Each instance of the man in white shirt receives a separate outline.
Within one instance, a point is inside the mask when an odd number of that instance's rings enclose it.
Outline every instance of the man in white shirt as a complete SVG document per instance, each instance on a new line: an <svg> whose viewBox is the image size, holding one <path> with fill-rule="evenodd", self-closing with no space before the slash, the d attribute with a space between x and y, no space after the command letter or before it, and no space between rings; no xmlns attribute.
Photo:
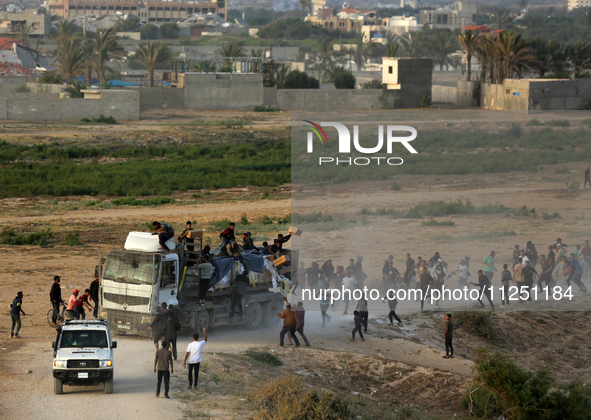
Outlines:
<svg viewBox="0 0 591 420"><path fill-rule="evenodd" d="M204 345L207 340L207 335L205 327L203 330L204 336L204 340L199 342L199 334L195 333L193 336L193 342L188 345L183 366L186 367L188 361L189 365L188 376L189 384L188 389L197 388L200 364L201 360L201 352ZM195 373L194 383L193 381L193 370Z"/></svg>
<svg viewBox="0 0 591 420"><path fill-rule="evenodd" d="M343 313L346 315L347 313L350 299L353 292L357 287L359 283L352 275L351 270L347 270L346 275L343 279L343 285L351 294L347 293L343 293L343 298L345 302L345 309Z"/></svg>
<svg viewBox="0 0 591 420"><path fill-rule="evenodd" d="M466 260L462 260L460 263L458 268L459 274L458 284L461 289L468 286L468 276L470 276L469 269L468 271L468 266L465 261Z"/></svg>

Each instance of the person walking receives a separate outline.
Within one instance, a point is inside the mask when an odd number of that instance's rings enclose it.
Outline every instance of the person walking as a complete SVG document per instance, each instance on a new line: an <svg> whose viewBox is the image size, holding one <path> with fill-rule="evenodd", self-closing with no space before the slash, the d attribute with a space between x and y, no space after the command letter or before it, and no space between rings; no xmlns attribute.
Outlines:
<svg viewBox="0 0 591 420"><path fill-rule="evenodd" d="M284 320L283 327L280 332L280 347L284 347L284 338L286 333L289 333L293 339L295 343L295 347L299 347L300 343L298 339L295 335L297 323L296 321L295 314L292 310L290 302L286 302L286 307L283 313L276 313L280 318Z"/></svg>
<svg viewBox="0 0 591 420"><path fill-rule="evenodd" d="M169 349L169 343L164 339L161 344L162 347L156 351L154 365L154 372L158 374L156 397L159 397L161 388L162 381L164 381L164 397L169 399L170 377L170 373L174 374L174 369L172 355Z"/></svg>
<svg viewBox="0 0 591 420"><path fill-rule="evenodd" d="M78 319L79 319L77 315L75 310L76 308L76 303L79 292L79 290L75 288L72 292L72 294L69 299L68 304L66 308L66 312L69 320Z"/></svg>
<svg viewBox="0 0 591 420"><path fill-rule="evenodd" d="M453 323L451 320L451 314L446 314L445 318L446 320L446 329L442 337L445 341L446 355L442 357L446 359L454 358L453 346L452 342L453 336Z"/></svg>
<svg viewBox="0 0 591 420"><path fill-rule="evenodd" d="M589 166L585 171L584 176L584 187L582 188L585 188L588 183L591 189L591 171Z"/></svg>
<svg viewBox="0 0 591 420"><path fill-rule="evenodd" d="M491 281L492 283L492 279L494 275L494 274L497 270L494 264L495 264L495 251L491 251L489 256L485 257L483 261L485 265L484 270L484 275L486 275L490 283Z"/></svg>
<svg viewBox="0 0 591 420"><path fill-rule="evenodd" d="M511 305L510 304L509 295L509 284L513 278L512 274L508 269L508 265L504 263L503 267L503 271L501 273L501 280L503 291L501 295L502 299L501 303L504 308L506 302L507 306Z"/></svg>
<svg viewBox="0 0 591 420"><path fill-rule="evenodd" d="M525 261L525 267L522 269L522 273L528 296L527 299L528 306L532 300L532 288L534 284L534 275L538 277L539 281L539 274L531 264L530 266L530 261ZM520 293L521 295L521 288Z"/></svg>
<svg viewBox="0 0 591 420"><path fill-rule="evenodd" d="M353 330L352 331L352 337L351 341L355 341L355 336L358 332L362 342L365 341L364 337L362 333L362 320L361 316L358 311L353 311L354 317L354 322L355 326Z"/></svg>
<svg viewBox="0 0 591 420"><path fill-rule="evenodd" d="M169 311L168 311L166 302L161 302L161 308L156 316L148 328L148 330L151 330L154 338L154 344L156 349L158 349L158 342L165 334L164 328L166 320L167 320Z"/></svg>
<svg viewBox="0 0 591 420"><path fill-rule="evenodd" d="M387 299L388 306L390 311L389 312L388 316L390 324L391 325L393 325L393 319L396 319L398 322L398 326L402 325L402 321L401 320L397 315L395 311L398 303L398 301L395 296L391 299L390 299L386 297L382 299L382 303L383 302Z"/></svg>
<svg viewBox="0 0 591 420"><path fill-rule="evenodd" d="M49 294L51 303L54 311L52 318L52 326L56 326L57 317L60 311L60 305L62 301L61 290L60 283L61 277L55 274L53 283Z"/></svg>
<svg viewBox="0 0 591 420"><path fill-rule="evenodd" d="M484 275L483 270L478 270L478 278L479 282L478 284L471 282L471 284L476 285L480 287L478 302L483 309L485 306L481 299L483 293L487 298L490 304L493 312L494 310L494 305L492 301L491 293L490 288L491 284L488 276Z"/></svg>
<svg viewBox="0 0 591 420"><path fill-rule="evenodd" d="M345 306L343 314L346 315L349 307L349 303L352 298L353 291L357 288L359 284L356 278L353 277L351 270L347 270L346 275L343 279L343 286L348 290L343 292L343 298L345 302Z"/></svg>
<svg viewBox="0 0 591 420"><path fill-rule="evenodd" d="M94 319L98 318L99 296L99 278L96 272L98 270L95 270L95 274L94 279L91 283L89 287L90 293L90 297L93 303L94 308L93 315Z"/></svg>
<svg viewBox="0 0 591 420"><path fill-rule="evenodd" d="M320 302L320 307L322 318L322 327L325 327L325 324L330 321L331 317L331 316L327 315L327 310L329 309L330 303L330 294L328 293L329 289L329 285L328 284L324 286L322 296Z"/></svg>
<svg viewBox="0 0 591 420"><path fill-rule="evenodd" d="M90 289L86 289L84 293L75 301L75 311L76 319L85 319L85 311L84 307L86 307L89 311L93 311L93 307L88 304L88 300L90 295Z"/></svg>
<svg viewBox="0 0 591 420"><path fill-rule="evenodd" d="M296 332L300 334L300 335L304 341L305 345L309 347L310 343L304 333L305 317L305 310L303 306L303 302L299 301L294 309L296 320Z"/></svg>
<svg viewBox="0 0 591 420"><path fill-rule="evenodd" d="M11 306L11 331L10 338L22 338L19 334L21 326L20 314L26 315L24 311L22 310L22 306L23 292L19 291L15 299L13 299Z"/></svg>
<svg viewBox="0 0 591 420"><path fill-rule="evenodd" d="M243 315L242 299L245 294L249 281L248 275L249 273L248 269L245 268L243 272L237 275L232 283L231 307L230 310L230 318L233 318L235 314L235 308L237 307L238 311L238 315L241 319Z"/></svg>
<svg viewBox="0 0 591 420"><path fill-rule="evenodd" d="M410 288L411 284L411 279L412 279L415 268L415 261L411 258L411 254L407 252L406 257L405 266L406 264L403 280L405 288Z"/></svg>
<svg viewBox="0 0 591 420"><path fill-rule="evenodd" d="M367 332L368 320L368 303L365 297L366 296L362 296L358 303L356 310L358 311L362 319L362 324L364 328L364 332Z"/></svg>
<svg viewBox="0 0 591 420"><path fill-rule="evenodd" d="M177 318L173 312L169 311L168 316L165 322L164 329L164 333L165 339L169 344L172 349L173 358L176 362L177 358L177 340L178 332L181 327L180 323Z"/></svg>
<svg viewBox="0 0 591 420"><path fill-rule="evenodd" d="M199 334L195 333L193 336L193 341L188 345L183 365L185 367L187 367L187 363L189 364L188 373L188 378L189 384L188 389L197 388L199 376L200 364L202 360L201 352L204 346L207 341L207 335L206 330L207 329L203 328L204 339L201 341L199 341Z"/></svg>

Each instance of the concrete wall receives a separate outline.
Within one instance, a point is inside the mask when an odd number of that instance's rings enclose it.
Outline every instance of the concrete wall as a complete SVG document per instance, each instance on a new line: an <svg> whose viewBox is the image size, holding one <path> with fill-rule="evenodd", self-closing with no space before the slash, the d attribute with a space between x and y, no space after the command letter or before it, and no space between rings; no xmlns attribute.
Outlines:
<svg viewBox="0 0 591 420"><path fill-rule="evenodd" d="M194 73L185 73L185 105L187 108L200 109L252 109L253 107L263 105L264 99L263 74L216 74Z"/></svg>
<svg viewBox="0 0 591 420"><path fill-rule="evenodd" d="M457 98L456 103L461 106L466 107L480 107L480 82L457 81Z"/></svg>
<svg viewBox="0 0 591 420"><path fill-rule="evenodd" d="M139 93L124 90L112 91L102 91L101 99L60 99L58 93L14 93L7 97L0 98L0 119L47 121L77 121L83 118L95 118L101 115L112 116L118 120L139 120Z"/></svg>
<svg viewBox="0 0 591 420"><path fill-rule="evenodd" d="M458 94L458 88L456 87L433 85L431 91L432 103L436 103L457 104Z"/></svg>
<svg viewBox="0 0 591 420"><path fill-rule="evenodd" d="M279 89L277 92L277 104L280 109L291 110L295 109L314 110L350 110L373 109L394 108L397 103L397 93L390 91L375 89L346 89L338 90L300 89Z"/></svg>
<svg viewBox="0 0 591 420"><path fill-rule="evenodd" d="M153 109L180 109L185 108L185 94L184 89L155 87L153 88L146 88L136 89L139 93L140 110Z"/></svg>

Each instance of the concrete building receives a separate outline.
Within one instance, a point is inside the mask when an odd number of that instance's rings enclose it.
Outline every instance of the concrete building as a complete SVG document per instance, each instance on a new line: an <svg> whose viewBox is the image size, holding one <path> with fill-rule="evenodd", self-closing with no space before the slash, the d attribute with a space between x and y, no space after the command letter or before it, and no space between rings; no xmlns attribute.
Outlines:
<svg viewBox="0 0 591 420"><path fill-rule="evenodd" d="M56 15L64 19L69 19L78 16L90 15L101 16L109 14L130 14L139 16L143 23L161 23L180 20L197 13L206 14L211 13L225 16L226 10L225 0L215 0L199 2L185 1L161 1L139 0L48 0L48 9L52 15Z"/></svg>
<svg viewBox="0 0 591 420"><path fill-rule="evenodd" d="M27 9L19 13L12 13L5 11L0 13L0 34L9 35L17 35L22 33L24 27L28 32L28 36L40 36L42 37L48 34L51 28L51 19L50 15L44 14L38 14L36 9Z"/></svg>
<svg viewBox="0 0 591 420"><path fill-rule="evenodd" d="M395 16L389 18L382 19L382 25L363 25L361 31L363 35L363 42L372 42L385 43L388 34L399 35L403 35L411 31L422 30L422 25L420 25L415 17Z"/></svg>
<svg viewBox="0 0 591 420"><path fill-rule="evenodd" d="M50 67L46 59L40 56L38 52L31 48L25 45L23 41L11 38L0 38L0 77L15 76L23 76L34 77L39 76Z"/></svg>
<svg viewBox="0 0 591 420"><path fill-rule="evenodd" d="M423 25L428 25L434 28L455 30L456 29L460 29L468 25L474 25L477 21L477 6L475 2L456 1L451 8L443 8L435 10L421 10L419 14L419 22Z"/></svg>
<svg viewBox="0 0 591 420"><path fill-rule="evenodd" d="M591 0L568 0L568 10L570 11L574 9L581 8L590 8L591 6Z"/></svg>
<svg viewBox="0 0 591 420"><path fill-rule="evenodd" d="M378 18L375 10L360 10L349 8L343 8L335 17L332 8L325 8L318 10L316 14L307 16L305 20L315 25L320 26L328 30L334 30L338 29L343 32L352 32L361 33L362 27L364 25L381 25L381 19Z"/></svg>
<svg viewBox="0 0 591 420"><path fill-rule="evenodd" d="M414 108L430 104L431 99L433 59L427 58L392 58L384 57L382 68L382 83L386 85L388 90L395 90L400 92L401 103L400 108Z"/></svg>

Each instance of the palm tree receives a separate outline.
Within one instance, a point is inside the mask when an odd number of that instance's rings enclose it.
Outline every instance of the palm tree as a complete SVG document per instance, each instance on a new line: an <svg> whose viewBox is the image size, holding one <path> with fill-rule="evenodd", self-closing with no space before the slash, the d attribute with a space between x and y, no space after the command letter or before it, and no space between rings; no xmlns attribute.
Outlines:
<svg viewBox="0 0 591 420"><path fill-rule="evenodd" d="M307 9L310 13L312 10L312 4L311 0L299 0L299 4L303 12L306 12Z"/></svg>
<svg viewBox="0 0 591 420"><path fill-rule="evenodd" d="M460 44L464 50L466 54L467 64L467 81L471 81L471 62L472 56L475 52L477 48L480 41L481 37L471 30L467 30L458 36L458 40Z"/></svg>
<svg viewBox="0 0 591 420"><path fill-rule="evenodd" d="M69 86L76 74L82 69L83 65L84 52L80 38L72 37L67 38L62 38L58 46L56 56L56 61L60 66L60 71L66 81Z"/></svg>
<svg viewBox="0 0 591 420"><path fill-rule="evenodd" d="M94 39L86 38L81 45L82 51L81 65L83 70L84 77L86 86L90 88L92 84L92 73L95 68L94 49Z"/></svg>
<svg viewBox="0 0 591 420"><path fill-rule="evenodd" d="M497 26L497 29L506 29L507 24L511 22L511 13L509 9L505 8L497 7L492 12L489 20Z"/></svg>
<svg viewBox="0 0 591 420"><path fill-rule="evenodd" d="M150 87L154 87L154 71L156 66L167 62L171 59L170 48L159 41L154 41L148 40L147 42L139 45L136 54L139 62L147 69L149 76Z"/></svg>
<svg viewBox="0 0 591 420"><path fill-rule="evenodd" d="M226 66L230 65L230 60L227 58L242 57L246 54L242 44L237 41L231 41L227 42L223 42L219 49L218 48L217 53L223 58L222 63L225 67Z"/></svg>
<svg viewBox="0 0 591 420"><path fill-rule="evenodd" d="M536 38L528 40L528 44L531 48L536 60L533 67L536 70L540 77L544 77L547 72L557 73L561 73L565 72L566 62L565 52L557 41L543 38Z"/></svg>
<svg viewBox="0 0 591 420"><path fill-rule="evenodd" d="M99 78L99 85L104 87L107 68L106 62L115 59L119 59L125 57L125 51L117 42L118 38L113 28L110 29L98 30L95 35L94 52L94 58Z"/></svg>
<svg viewBox="0 0 591 420"><path fill-rule="evenodd" d="M489 73L489 79L490 83L493 83L494 67L494 58L493 54L494 50L493 43L493 37L482 37L476 46L474 53L478 60L480 64L480 75L479 79L482 84L486 81L487 70Z"/></svg>
<svg viewBox="0 0 591 420"><path fill-rule="evenodd" d="M498 59L498 65L497 69L498 75L497 79L498 83L502 83L505 78L511 78L515 75L520 79L526 70L530 70L535 62L535 58L530 47L521 36L521 35L514 31L500 32L494 42L496 54Z"/></svg>
<svg viewBox="0 0 591 420"><path fill-rule="evenodd" d="M403 47L405 51L405 55L412 58L420 56L420 52L422 45L422 37L418 31L410 31L404 35L400 37L400 42Z"/></svg>
<svg viewBox="0 0 591 420"><path fill-rule="evenodd" d="M458 46L456 40L451 31L443 29L435 31L431 40L432 44L431 46L433 50L434 61L440 66L440 70L443 70L444 64L448 69L450 62L449 55L456 51Z"/></svg>
<svg viewBox="0 0 591 420"><path fill-rule="evenodd" d="M397 53L400 46L400 45L397 41L396 43L396 38L393 34L389 32L386 37L386 57L392 58L396 56Z"/></svg>
<svg viewBox="0 0 591 420"><path fill-rule="evenodd" d="M363 41L363 35L359 35L356 39L355 48L350 52L352 59L356 66L358 71L362 71L365 64L368 58L368 53L366 45Z"/></svg>
<svg viewBox="0 0 591 420"><path fill-rule="evenodd" d="M52 28L50 35L59 43L61 39L74 37L78 37L82 35L82 29L78 26L72 21L63 20L59 22L59 26Z"/></svg>
<svg viewBox="0 0 591 420"><path fill-rule="evenodd" d="M251 57L254 59L258 59L256 58L262 59L263 57L264 51L263 47L258 49L251 49ZM261 61L255 60L253 60L253 66L252 71L255 73L259 73L261 69L261 64L260 66Z"/></svg>
<svg viewBox="0 0 591 420"><path fill-rule="evenodd" d="M587 43L581 41L577 41L573 44L571 44L566 47L566 54L568 63L573 72L575 78L579 78L584 70L591 68L591 45Z"/></svg>

